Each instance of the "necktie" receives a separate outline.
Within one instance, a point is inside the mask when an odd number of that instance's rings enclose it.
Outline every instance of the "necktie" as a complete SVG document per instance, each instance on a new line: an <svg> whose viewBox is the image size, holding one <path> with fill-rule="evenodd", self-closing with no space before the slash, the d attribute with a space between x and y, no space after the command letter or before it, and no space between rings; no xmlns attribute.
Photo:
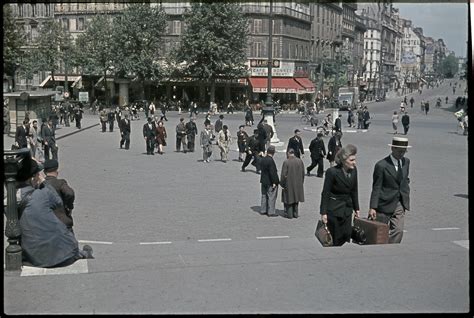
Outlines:
<svg viewBox="0 0 474 318"><path fill-rule="evenodd" d="M401 182L402 178L402 169L400 161L402 160L398 160L398 165L397 178L399 183Z"/></svg>

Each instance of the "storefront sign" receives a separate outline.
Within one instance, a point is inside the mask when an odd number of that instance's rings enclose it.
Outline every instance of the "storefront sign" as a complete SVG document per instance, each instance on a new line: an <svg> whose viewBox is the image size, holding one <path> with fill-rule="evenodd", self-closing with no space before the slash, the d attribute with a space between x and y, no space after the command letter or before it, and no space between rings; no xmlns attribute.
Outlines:
<svg viewBox="0 0 474 318"><path fill-rule="evenodd" d="M279 77L293 77L295 72L295 63L293 62L279 62L278 60L279 67L273 67L272 70L272 76ZM252 60L251 59L250 64L250 68L251 76L260 77L268 76L268 69L265 65L265 67L253 67L252 64ZM275 62L274 60L274 64L275 66Z"/></svg>
<svg viewBox="0 0 474 318"><path fill-rule="evenodd" d="M79 101L87 103L89 102L89 96L88 92L79 92Z"/></svg>

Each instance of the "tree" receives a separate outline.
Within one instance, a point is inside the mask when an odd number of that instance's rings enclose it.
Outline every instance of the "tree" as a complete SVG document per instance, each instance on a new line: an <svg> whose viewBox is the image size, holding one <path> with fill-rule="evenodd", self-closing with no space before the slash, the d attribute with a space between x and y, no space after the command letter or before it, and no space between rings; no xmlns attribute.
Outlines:
<svg viewBox="0 0 474 318"><path fill-rule="evenodd" d="M166 24L166 14L160 7L152 7L148 4L140 4L131 4L123 11L122 15L117 17L114 22L116 31L114 33L114 43L121 45L115 49L118 54L115 62L116 72L122 76L135 76L141 84L141 98L144 99L144 84L145 80L157 80L161 78L163 71L159 61L162 43L162 36L165 30Z"/></svg>
<svg viewBox="0 0 474 318"><path fill-rule="evenodd" d="M6 4L3 7L3 63L4 73L14 78L15 72L20 62L21 51L21 47L26 44L26 34L22 28L19 28L15 22L10 5ZM16 86L13 82L13 88Z"/></svg>
<svg viewBox="0 0 474 318"><path fill-rule="evenodd" d="M454 76L458 71L458 59L452 54L443 59L443 60L440 65L440 71L442 75L447 78L453 78Z"/></svg>
<svg viewBox="0 0 474 318"><path fill-rule="evenodd" d="M186 30L182 37L179 47L172 53L176 64L186 63L181 75L192 77L211 85L211 102L214 102L215 83L217 78L238 78L247 74L245 67L248 32L248 21L239 5L235 3L204 1L200 3L192 3L191 10L186 13L185 20Z"/></svg>
<svg viewBox="0 0 474 318"><path fill-rule="evenodd" d="M106 15L97 15L92 19L84 33L78 36L75 47L74 60L73 62L75 66L80 67L83 73L95 75L102 75L104 79L103 81L103 85L105 93L106 104L109 106L110 102L106 85L106 80L107 74L112 72L115 69L114 64L115 57L117 50L114 43L114 27L110 18Z"/></svg>
<svg viewBox="0 0 474 318"><path fill-rule="evenodd" d="M70 34L63 28L60 23L52 19L48 19L43 24L39 32L38 38L37 38L35 43L38 49L37 53L38 65L40 69L50 71L54 87L56 83L54 76L57 70L59 70L59 61L63 60L68 57L69 52L71 52L73 44Z"/></svg>

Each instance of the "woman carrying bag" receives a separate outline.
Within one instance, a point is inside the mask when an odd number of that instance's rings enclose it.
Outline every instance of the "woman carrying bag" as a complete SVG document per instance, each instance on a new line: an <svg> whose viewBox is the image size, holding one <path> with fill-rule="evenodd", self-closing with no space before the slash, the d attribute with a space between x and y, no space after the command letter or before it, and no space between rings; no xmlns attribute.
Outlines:
<svg viewBox="0 0 474 318"><path fill-rule="evenodd" d="M355 217L359 217L358 184L357 178L356 159L357 148L353 145L349 144L339 150L336 154L335 158L336 166L330 168L326 171L323 189L321 195L320 213L322 222L327 225L327 227L332 236L334 246L341 246L346 242L350 241L352 230L352 213L355 212Z"/></svg>

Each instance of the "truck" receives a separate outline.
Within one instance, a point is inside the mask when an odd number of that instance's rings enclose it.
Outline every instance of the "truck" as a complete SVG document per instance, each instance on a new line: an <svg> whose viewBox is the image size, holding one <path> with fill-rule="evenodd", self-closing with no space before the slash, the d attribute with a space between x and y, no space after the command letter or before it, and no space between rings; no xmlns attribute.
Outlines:
<svg viewBox="0 0 474 318"><path fill-rule="evenodd" d="M348 110L349 107L353 109L357 107L357 103L359 100L359 91L358 87L343 87L339 88L338 96L339 110Z"/></svg>

